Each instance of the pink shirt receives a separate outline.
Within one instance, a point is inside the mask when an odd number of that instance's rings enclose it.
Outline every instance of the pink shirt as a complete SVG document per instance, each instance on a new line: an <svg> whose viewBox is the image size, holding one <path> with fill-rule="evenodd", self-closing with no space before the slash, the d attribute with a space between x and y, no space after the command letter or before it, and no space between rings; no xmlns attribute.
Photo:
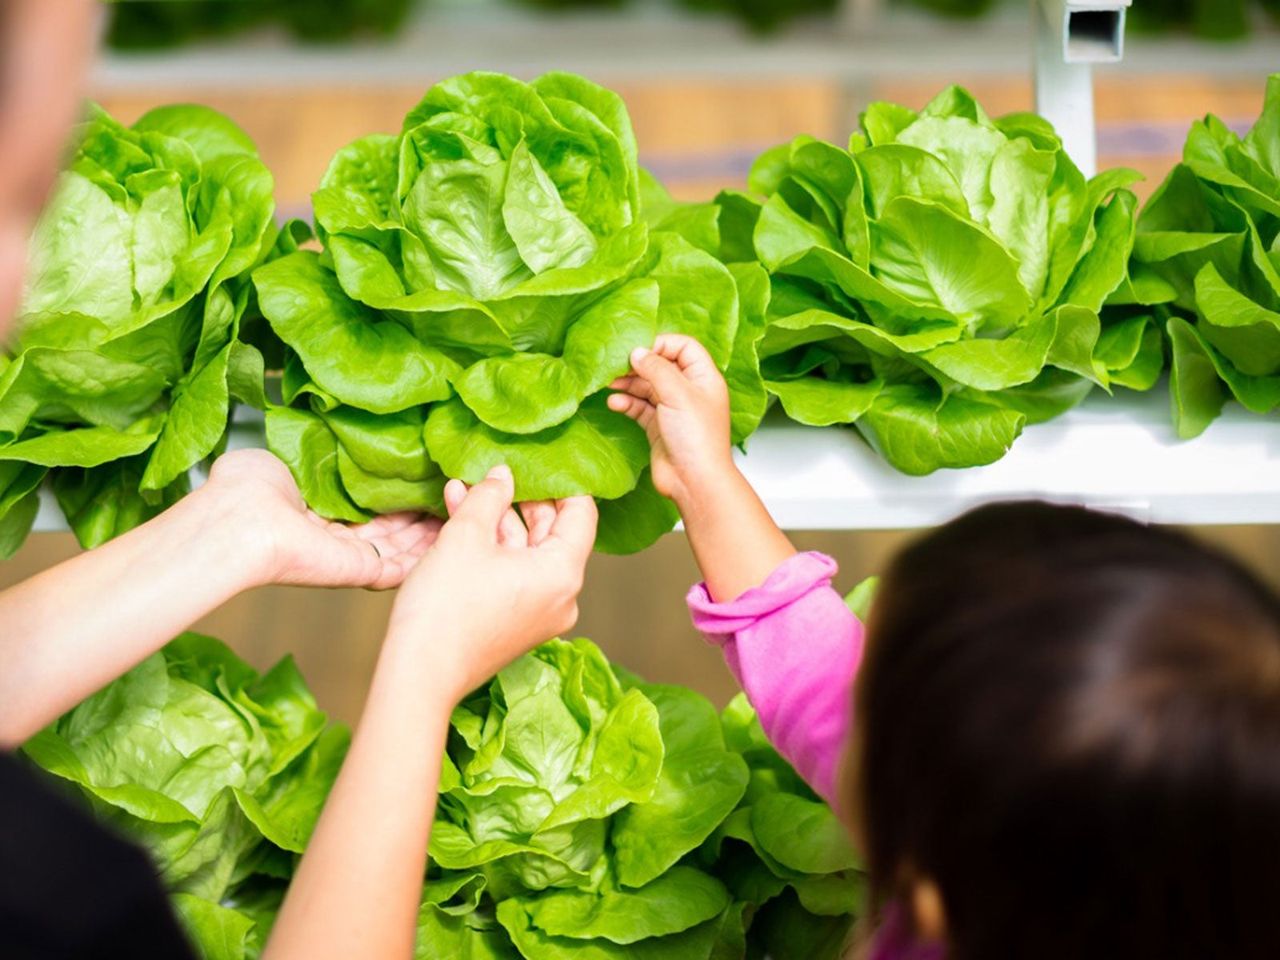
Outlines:
<svg viewBox="0 0 1280 960"><path fill-rule="evenodd" d="M704 583L691 588L687 600L695 626L712 643L721 647L729 667L753 704L768 738L812 788L832 805L837 805L838 773L852 729L854 680L864 655L865 629L830 584L838 569L833 559L818 553L801 553L783 562L761 585L726 603L713 602ZM898 908L891 904L871 956L877 960L940 960L942 953L935 948L914 945Z"/></svg>
<svg viewBox="0 0 1280 960"><path fill-rule="evenodd" d="M713 602L704 583L693 587L687 599L695 627L712 643L721 647L729 667L754 706L768 739L822 798L835 805L838 769L851 731L854 680L864 649L864 628L830 584L838 569L833 559L818 553L801 553L785 561L759 586L726 603Z"/></svg>

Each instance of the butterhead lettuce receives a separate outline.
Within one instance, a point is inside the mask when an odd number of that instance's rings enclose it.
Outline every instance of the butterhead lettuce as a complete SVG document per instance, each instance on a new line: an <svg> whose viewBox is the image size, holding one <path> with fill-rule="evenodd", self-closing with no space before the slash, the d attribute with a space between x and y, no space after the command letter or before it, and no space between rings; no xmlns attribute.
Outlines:
<svg viewBox="0 0 1280 960"><path fill-rule="evenodd" d="M55 493L82 545L93 546L149 517L185 491L187 470L215 451L224 435L233 402L263 406L263 357L238 334L251 294L247 273L267 256L276 241L272 179L250 139L226 117L202 106L172 106L152 111L127 128L96 107L77 132L76 148L32 239L30 268L15 345L0 361L0 550L11 553L31 527L39 484L50 474Z"/></svg>
<svg viewBox="0 0 1280 960"><path fill-rule="evenodd" d="M1280 76L1270 77L1263 111L1256 125L1243 138L1212 114L1191 126L1182 160L1149 201L1139 220L1129 282L1116 298L1126 316L1158 317L1168 338L1171 364L1172 413L1180 436L1196 437L1215 419L1229 399L1255 413L1266 414L1280 408Z"/></svg>
<svg viewBox="0 0 1280 960"><path fill-rule="evenodd" d="M598 649L585 640L553 641L511 665L455 711L430 851L432 864L424 893L419 936L420 956L462 956L623 958L641 956L708 959L725 945L736 907L724 882L699 865L695 852L741 799L748 780L746 764L726 747L713 706L690 690L620 680Z"/></svg>
<svg viewBox="0 0 1280 960"><path fill-rule="evenodd" d="M739 324L739 283L728 269L677 231L652 228L643 212L635 140L623 101L610 91L569 74L548 74L529 84L499 74L473 73L434 86L405 119L401 134L368 136L338 151L312 201L324 253L300 252L267 265L254 274L262 310L289 351L284 408L268 413L268 442L314 490L311 505L326 515L350 520L387 507L439 510L443 477L475 482L500 461L512 466L520 500L590 494L616 507L606 508L600 546L623 552L643 547L674 524L674 512L647 482L648 443L637 425L605 408L606 385L629 370L629 353L664 331L691 334L704 343L723 369L731 366ZM411 466L362 461L352 444L408 452L409 422L421 427ZM347 417L347 432L333 429L334 417Z"/></svg>
<svg viewBox="0 0 1280 960"><path fill-rule="evenodd" d="M839 820L770 745L756 715L743 694L738 696L725 709L720 719L727 746L749 766L749 783L738 805L701 847L699 856L715 875L725 880L746 921L743 932L749 956L767 956L781 960L835 960L844 955L853 923L866 910L868 890L864 867Z"/></svg>
<svg viewBox="0 0 1280 960"><path fill-rule="evenodd" d="M684 687L647 684L609 664L597 646L581 639L549 642L516 661L453 710L419 914L416 956L556 960L740 960L766 949L778 959L832 957L862 905L864 881L837 820L768 744L746 700L739 698L720 716L704 696ZM350 741L345 728L327 724L290 659L260 676L217 641L187 633L24 744L24 755L77 793L95 815L147 848L200 955L225 960L253 960L264 945L298 859L317 821Z"/></svg>
<svg viewBox="0 0 1280 960"><path fill-rule="evenodd" d="M215 639L187 633L93 696L23 746L25 756L80 794L96 816L146 848L192 937L205 955L237 960L258 955L298 853L304 849L350 740L345 728L328 725L290 658L261 676Z"/></svg>
<svg viewBox="0 0 1280 960"><path fill-rule="evenodd" d="M1024 113L991 120L967 92L950 87L919 113L887 102L870 105L847 149L804 136L757 159L750 177L751 194L728 193L720 196L721 257L729 262L757 260L770 274L767 328L757 350L768 390L794 420L813 425L852 424L890 463L908 474L991 463L1006 452L1026 423L1046 419L1076 404L1095 384L1107 387L1116 372L1098 352L1102 303L1122 283L1132 242L1135 199L1127 187L1138 175L1118 169L1086 182L1045 120Z"/></svg>

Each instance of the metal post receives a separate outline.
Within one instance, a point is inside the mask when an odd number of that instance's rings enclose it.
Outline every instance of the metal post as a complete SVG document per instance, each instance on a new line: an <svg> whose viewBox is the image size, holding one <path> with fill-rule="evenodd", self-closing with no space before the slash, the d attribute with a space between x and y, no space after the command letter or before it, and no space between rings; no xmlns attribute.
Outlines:
<svg viewBox="0 0 1280 960"><path fill-rule="evenodd" d="M1035 77L1037 112L1054 124L1067 152L1086 175L1092 177L1097 171L1097 144L1092 72L1093 64L1119 62L1123 58L1125 17L1132 0L1032 0L1035 38Z"/></svg>
<svg viewBox="0 0 1280 960"><path fill-rule="evenodd" d="M862 39L873 30L883 11L884 0L842 0L838 9L838 27L843 35Z"/></svg>

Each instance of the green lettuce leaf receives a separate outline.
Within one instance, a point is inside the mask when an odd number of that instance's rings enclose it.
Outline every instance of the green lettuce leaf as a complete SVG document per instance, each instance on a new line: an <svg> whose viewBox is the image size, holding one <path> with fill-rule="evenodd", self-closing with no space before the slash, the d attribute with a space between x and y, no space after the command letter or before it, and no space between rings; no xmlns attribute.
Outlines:
<svg viewBox="0 0 1280 960"><path fill-rule="evenodd" d="M815 426L853 424L885 459L908 475L991 463L1005 454L1028 421L1043 419L1081 400L1093 384L1109 387L1112 370L1133 386L1146 383L1151 354L1112 367L1098 359L1102 305L1127 279L1126 267L1134 241L1134 172L1110 171L1087 183L1047 123L1026 114L991 120L966 91L951 87L918 114L892 104L871 104L847 150L805 136L768 151L757 160L749 180L753 195L721 194L721 257L756 260L770 275L765 330L755 350L766 388L792 419Z"/></svg>
<svg viewBox="0 0 1280 960"><path fill-rule="evenodd" d="M290 658L261 676L215 639L185 633L24 744L24 755L49 773L68 782L98 818L143 846L151 856L182 920L201 956L245 960L258 956L280 900L283 880L292 874L292 854L303 851L347 748L349 736L343 727L329 727Z"/></svg>
<svg viewBox="0 0 1280 960"><path fill-rule="evenodd" d="M619 96L575 75L551 73L528 84L500 74L470 73L437 83L406 117L398 136L372 135L337 152L312 200L324 254L297 253L260 268L254 278L261 310L291 354L288 385L308 384L334 403L384 417L416 410L425 420L425 453L442 477L476 481L497 462L512 466L519 497L538 498L590 494L604 503L600 548L627 553L650 544L674 524L673 512L647 481L648 447L640 430L603 403L608 383L629 371L629 354L666 331L694 336L704 343L733 383L735 440L741 442L757 426L767 404L754 349L763 331L767 282L749 271L731 272L712 253L720 247L718 211L675 204L637 164L635 137ZM346 461L336 484L330 472L303 495L324 516L343 519L405 501L406 490L368 480ZM270 446L301 476L332 446L315 428L307 444L280 429ZM317 413L315 393L289 389L285 403ZM376 431L371 418L354 429Z"/></svg>
<svg viewBox="0 0 1280 960"><path fill-rule="evenodd" d="M745 695L738 695L721 714L721 724L726 745L744 759L749 771L749 784L735 810L726 817L700 848L699 860L727 884L736 901L750 907L750 921L743 933L751 955L838 958L847 945L855 919L867 911L869 878L843 826L769 743ZM856 589L846 601L864 616L876 585L870 579Z"/></svg>
<svg viewBox="0 0 1280 960"><path fill-rule="evenodd" d="M234 402L262 403L263 363L255 348L237 339L250 302L249 272L272 252L276 238L272 179L250 139L226 117L204 106L178 105L155 109L127 128L96 107L77 131L75 147L31 242L31 266L20 312L18 339L0 366L0 458L49 467L53 486L81 543L90 547L137 524L187 490L187 471L220 448ZM7 524L11 542L18 524Z"/></svg>
<svg viewBox="0 0 1280 960"><path fill-rule="evenodd" d="M1178 434L1187 439L1201 434L1232 400L1257 414L1268 414L1280 407L1280 262L1274 242L1280 223L1280 73L1269 79L1262 113L1253 129L1242 138L1212 114L1191 126L1181 163L1173 170L1142 211L1127 284L1114 300L1114 316L1131 327L1110 346L1110 353L1123 362L1136 338L1140 339L1125 375L1145 384L1156 369L1162 330L1167 336L1172 417Z"/></svg>

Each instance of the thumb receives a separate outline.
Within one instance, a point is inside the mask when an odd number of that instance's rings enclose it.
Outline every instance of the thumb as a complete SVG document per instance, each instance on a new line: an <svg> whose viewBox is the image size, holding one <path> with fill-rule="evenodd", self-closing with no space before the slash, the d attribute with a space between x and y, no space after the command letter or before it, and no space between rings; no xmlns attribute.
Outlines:
<svg viewBox="0 0 1280 960"><path fill-rule="evenodd" d="M474 526L488 536L496 537L499 526L504 516L511 506L514 494L514 482L511 470L505 465L498 465L490 470L483 481L471 488L463 499L451 513L451 522Z"/></svg>
<svg viewBox="0 0 1280 960"><path fill-rule="evenodd" d="M676 364L653 351L639 348L632 352L631 359L632 367L636 374L649 383L653 391L652 404L671 404L677 401L686 391L688 384L684 375Z"/></svg>

